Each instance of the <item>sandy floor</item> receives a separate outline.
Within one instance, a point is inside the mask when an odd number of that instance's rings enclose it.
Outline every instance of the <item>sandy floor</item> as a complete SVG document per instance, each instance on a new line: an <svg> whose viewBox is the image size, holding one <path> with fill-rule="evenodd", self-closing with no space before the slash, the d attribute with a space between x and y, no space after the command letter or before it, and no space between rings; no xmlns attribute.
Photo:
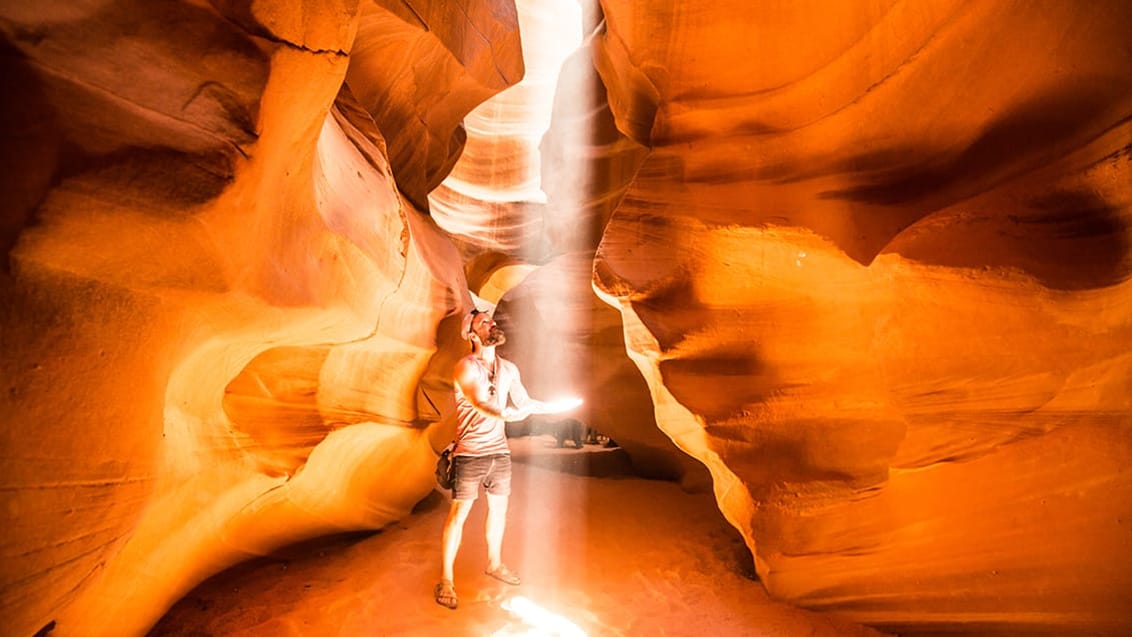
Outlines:
<svg viewBox="0 0 1132 637"><path fill-rule="evenodd" d="M154 636L305 635L388 635L503 636L509 635L674 636L788 636L879 635L872 630L770 601L754 577L748 554L737 532L722 519L710 494L686 494L675 484L630 478L623 452L596 447L556 449L550 436L512 439L515 464L514 489L503 558L524 580L520 586L509 586L484 576L483 501L472 511L456 566L459 608L453 612L436 604L431 593L438 578L440 534L448 506L448 493L436 492L419 505L414 515L382 531L319 540L235 567L203 583L175 606L150 634ZM526 620L503 606L541 611L543 620ZM507 604L516 595L528 600Z"/></svg>

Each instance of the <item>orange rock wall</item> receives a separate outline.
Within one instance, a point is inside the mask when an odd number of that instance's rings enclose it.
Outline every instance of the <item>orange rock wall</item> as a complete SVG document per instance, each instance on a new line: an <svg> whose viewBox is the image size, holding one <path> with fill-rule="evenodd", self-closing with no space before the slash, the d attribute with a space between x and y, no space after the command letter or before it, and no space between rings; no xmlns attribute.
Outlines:
<svg viewBox="0 0 1132 637"><path fill-rule="evenodd" d="M446 235L402 195L422 194L430 177L395 182L395 171L443 172L458 153L459 122L466 110L522 74L515 21L486 5L457 12L441 3L426 12L434 29L417 22L386 36L405 39L434 64L420 70L434 101L420 131L376 125L399 115L358 105L376 85L395 95L410 91L399 59L358 57L367 74L350 83L354 39L376 20L405 20L370 3L234 3L62 2L0 9L10 119L2 154L23 172L4 182L6 269L3 279L3 491L5 515L0 620L12 634L142 634L194 584L238 561L314 535L382 526L403 516L433 488L432 466L442 433L430 433L420 384L448 378L457 349L455 333L438 336L438 324L471 306L458 254ZM431 135L444 143L420 157L402 150ZM477 43L483 24L492 26L494 48ZM448 371L433 354L448 339Z"/></svg>
<svg viewBox="0 0 1132 637"><path fill-rule="evenodd" d="M237 562L309 536L380 527L406 515L431 490L434 453L452 436L450 368L467 347L455 332L473 292L496 303L512 331L509 349L535 393L583 392L585 419L623 444L639 471L702 487L706 466L722 511L747 539L761 580L777 598L896 631L1121 634L1130 631L1132 368L1131 255L1132 10L1123 2L644 3L615 0L581 6L579 48L553 63L534 46L557 25L549 3L283 2L91 0L0 7L3 82L0 311L3 535L0 570L0 622L14 634L141 634L196 582ZM551 107L545 136L516 129L539 105Z"/></svg>
<svg viewBox="0 0 1132 637"><path fill-rule="evenodd" d="M1122 632L1130 627L1130 494L1132 297L1130 274L1132 64L1124 42L1132 17L1125 3L895 3L750 6L739 2L660 7L605 1L606 27L595 55L620 130L651 150L605 230L595 263L595 286L622 314L630 355L650 385L660 428L711 469L721 508L746 537L766 587L780 598L893 630L914 632L960 626L974 632L1049 630Z"/></svg>

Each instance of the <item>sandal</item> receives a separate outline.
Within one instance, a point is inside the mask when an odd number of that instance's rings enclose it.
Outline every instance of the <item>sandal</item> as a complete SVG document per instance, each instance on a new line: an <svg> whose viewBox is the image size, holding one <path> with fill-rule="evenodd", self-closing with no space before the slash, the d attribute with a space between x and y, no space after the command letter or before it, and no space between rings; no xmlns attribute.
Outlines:
<svg viewBox="0 0 1132 637"><path fill-rule="evenodd" d="M436 587L434 593L435 599L437 603L450 609L456 610L458 601L453 582L446 580L442 580Z"/></svg>
<svg viewBox="0 0 1132 637"><path fill-rule="evenodd" d="M500 564L496 569L489 569L485 571L486 574L498 580L511 585L518 585L521 581L518 575L512 571L504 564Z"/></svg>

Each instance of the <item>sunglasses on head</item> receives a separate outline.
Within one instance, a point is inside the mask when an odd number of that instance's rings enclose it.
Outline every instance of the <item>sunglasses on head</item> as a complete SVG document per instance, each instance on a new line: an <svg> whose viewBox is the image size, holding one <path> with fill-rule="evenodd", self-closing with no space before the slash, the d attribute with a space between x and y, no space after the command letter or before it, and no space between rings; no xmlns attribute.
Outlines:
<svg viewBox="0 0 1132 637"><path fill-rule="evenodd" d="M469 321L468 334L474 334L474 321L476 316L480 314L485 314L486 312L481 311L476 308L471 311L471 320Z"/></svg>

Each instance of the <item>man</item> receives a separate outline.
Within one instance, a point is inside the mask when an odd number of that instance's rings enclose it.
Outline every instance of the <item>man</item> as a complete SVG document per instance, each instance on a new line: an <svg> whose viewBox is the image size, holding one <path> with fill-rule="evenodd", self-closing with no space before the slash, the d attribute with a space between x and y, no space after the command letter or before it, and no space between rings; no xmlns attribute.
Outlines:
<svg viewBox="0 0 1132 637"><path fill-rule="evenodd" d="M506 583L517 586L521 579L502 562L501 553L511 481L511 463L509 446L505 434L505 422L521 420L532 414L561 413L575 408L583 402L575 397L549 403L531 399L522 385L517 367L496 354L496 347L507 339L489 313L473 310L463 319L462 336L471 342L472 352L455 365L455 388L457 427L456 445L452 453L455 470L453 498L443 532L442 549L442 579L434 591L437 603L455 610L458 601L454 585L454 562L461 543L463 528L481 485L487 491L488 509L485 531L488 549L487 575Z"/></svg>

